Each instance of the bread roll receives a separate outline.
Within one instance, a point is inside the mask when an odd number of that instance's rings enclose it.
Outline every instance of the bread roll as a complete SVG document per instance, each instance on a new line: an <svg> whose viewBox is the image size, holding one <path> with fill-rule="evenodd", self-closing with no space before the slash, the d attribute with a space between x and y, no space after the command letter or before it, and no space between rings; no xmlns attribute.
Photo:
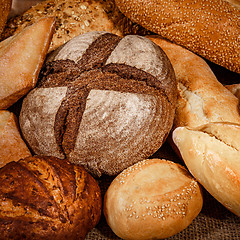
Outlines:
<svg viewBox="0 0 240 240"><path fill-rule="evenodd" d="M13 161L17 161L21 159L26 157L31 156L31 154L28 148L22 138L19 129L18 120L14 113L11 112L6 110L1 110L0 113L0 168L2 167L9 162Z"/></svg>
<svg viewBox="0 0 240 240"><path fill-rule="evenodd" d="M173 131L173 140L178 148L187 167L192 174L207 191L233 213L240 216L240 148L239 144L240 140L240 124L220 123L210 123L194 129L190 129L186 127L179 127Z"/></svg>
<svg viewBox="0 0 240 240"><path fill-rule="evenodd" d="M43 18L34 24L24 29L20 33L1 42L0 43L0 109L6 109L16 102L34 87L36 84L39 72L45 59L52 36L53 33L55 20L51 17L47 18Z"/></svg>
<svg viewBox="0 0 240 240"><path fill-rule="evenodd" d="M26 239L37 240L43 239L50 240L54 239L59 240L64 240L68 239L75 240L84 239L87 233L98 223L101 213L101 198L99 186L95 180L80 166L74 165L56 158L52 157L35 156L23 159L17 162L12 162L0 169L0 225L1 239Z"/></svg>
<svg viewBox="0 0 240 240"><path fill-rule="evenodd" d="M23 103L20 115L20 126L25 139L36 154L52 155L63 159L66 158L75 163L81 164L94 174L99 176L103 173L110 175L114 175L136 162L151 156L164 142L172 126L174 115L176 99L176 84L174 72L170 63L164 52L155 44L147 38L135 35L129 35L123 38L107 32L90 32L76 37L52 53L46 60L46 65L41 72L37 87L28 94Z"/></svg>
<svg viewBox="0 0 240 240"><path fill-rule="evenodd" d="M180 165L169 161L156 159L142 161L126 169L115 178L109 187L104 197L104 205L103 210L108 224L116 235L123 239L135 240L160 239L169 237L181 231L190 225L194 218L198 215L202 208L203 200L199 185L196 180L192 177L186 169Z"/></svg>
<svg viewBox="0 0 240 240"><path fill-rule="evenodd" d="M149 36L149 38L161 47L165 52L173 65L178 85L178 95L177 104L174 122L174 128L181 126L187 126L192 128L211 122L227 122L240 123L239 107L238 109L239 102L238 98L235 96L220 83L204 59L180 46L165 40L158 36Z"/></svg>
<svg viewBox="0 0 240 240"><path fill-rule="evenodd" d="M107 31L121 36L132 33L145 34L148 32L142 27L133 23L121 13L114 3L114 0L81 0L77 1L73 0L45 0L34 6L22 14L11 19L7 23L2 39L4 39L17 33L25 27L43 17L52 16L56 17L56 30L53 36L49 51L50 52L54 50L74 37L87 32L94 31Z"/></svg>
<svg viewBox="0 0 240 240"><path fill-rule="evenodd" d="M239 20L240 10L236 8L226 1L218 0L199 0L191 1L187 0L179 1L157 0L158 1L148 0L116 0L116 5L119 7L120 11L133 21L141 25L145 28L160 35L165 38L175 43L183 46L191 51L196 53L205 58L232 71L240 73L240 60L239 62L240 50L239 37L240 33Z"/></svg>
<svg viewBox="0 0 240 240"><path fill-rule="evenodd" d="M0 17L1 15L0 20L0 37L4 29L10 12L11 8L12 0L0 0Z"/></svg>

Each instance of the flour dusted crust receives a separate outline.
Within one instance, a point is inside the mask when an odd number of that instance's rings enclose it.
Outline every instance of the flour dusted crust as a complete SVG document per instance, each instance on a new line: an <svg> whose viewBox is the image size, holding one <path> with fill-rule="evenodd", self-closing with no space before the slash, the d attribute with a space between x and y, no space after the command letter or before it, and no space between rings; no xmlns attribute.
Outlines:
<svg viewBox="0 0 240 240"><path fill-rule="evenodd" d="M95 0L91 1L89 0L85 1L81 0L47 0L39 3L28 10L21 15L13 18L8 21L2 39L6 38L22 30L26 26L34 22L43 17L50 16L54 16L56 19L56 29L48 52L54 50L74 37L87 32L94 31L107 31L121 36L132 33L142 33L143 34L147 32L144 28L132 22L121 13L116 6L113 0Z"/></svg>
<svg viewBox="0 0 240 240"><path fill-rule="evenodd" d="M173 123L176 100L176 85L175 76L170 62L163 51L155 44L147 38L136 35L130 35L123 38L108 32L102 32L97 31L83 34L76 37L49 55L45 65L40 74L37 87L27 95L23 102L20 117L20 124L23 135L33 151L38 154L48 154L62 158L66 158L75 163L80 164L94 174L99 176L103 174L114 175L133 164L152 155L165 141Z"/></svg>
<svg viewBox="0 0 240 240"><path fill-rule="evenodd" d="M203 202L200 186L194 178L189 173L185 168L178 164L166 160L154 159L148 159L140 162L126 169L122 172L113 180L104 197L104 202L103 211L108 224L116 235L123 239L139 240L156 239L164 239L173 235L181 231L188 226L201 210Z"/></svg>

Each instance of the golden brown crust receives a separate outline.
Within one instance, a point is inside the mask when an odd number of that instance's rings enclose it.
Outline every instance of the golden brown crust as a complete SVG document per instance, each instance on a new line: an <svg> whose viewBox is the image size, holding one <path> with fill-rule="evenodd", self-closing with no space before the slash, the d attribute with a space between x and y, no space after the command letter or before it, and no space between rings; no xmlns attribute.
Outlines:
<svg viewBox="0 0 240 240"><path fill-rule="evenodd" d="M205 1L199 0L192 1L188 0L180 1L173 1L159 0L155 1L149 0L116 0L116 4L123 13L132 20L149 30L154 32L196 53L213 62L231 70L240 73L240 66L239 59L240 51L239 36L240 34L239 19L240 10L234 7L228 2L220 0L209 0Z"/></svg>
<svg viewBox="0 0 240 240"><path fill-rule="evenodd" d="M31 154L28 148L22 138L20 132L18 124L18 120L14 114L10 112L5 110L1 110L0 113L0 168L7 164L9 162L13 161L17 161L21 159L26 157L31 156Z"/></svg>
<svg viewBox="0 0 240 240"><path fill-rule="evenodd" d="M0 109L6 109L12 105L34 87L36 84L39 72L45 59L51 40L54 29L55 19L51 17L43 18L34 24L24 29L16 35L5 40L0 43L0 76L1 74L0 83Z"/></svg>
<svg viewBox="0 0 240 240"><path fill-rule="evenodd" d="M104 214L109 225L115 233L115 234L124 239L140 240L149 239L161 239L169 237L179 232L188 226L201 210L203 202L202 193L201 195L200 187L197 182L189 173L185 168L178 164L169 161L157 159L149 159L138 163L126 169L115 178L109 187L104 197Z"/></svg>
<svg viewBox="0 0 240 240"><path fill-rule="evenodd" d="M26 26L33 23L43 17L52 16L56 17L56 29L49 50L49 52L57 48L74 37L87 32L94 31L107 31L122 36L131 33L146 33L147 31L140 26L132 22L121 13L116 6L113 0L89 0L85 1L81 0L67 0L69 1L61 0L46 0L34 6L21 15L13 18L8 21L2 39L6 38L21 31Z"/></svg>
<svg viewBox="0 0 240 240"><path fill-rule="evenodd" d="M56 158L52 157L35 156L23 159L17 162L12 162L0 169L0 227L1 235L5 240L10 238L17 239L84 239L88 231L94 227L98 222L101 214L101 198L99 186L96 182L82 167L74 165Z"/></svg>
<svg viewBox="0 0 240 240"><path fill-rule="evenodd" d="M0 17L1 15L0 20L0 37L5 27L7 20L8 16L10 12L12 0L0 0Z"/></svg>
<svg viewBox="0 0 240 240"><path fill-rule="evenodd" d="M169 41L165 40L158 36L146 36L148 37L162 48L169 58L173 66L178 84L178 96L177 105L174 122L174 128L181 126L197 127L197 126L205 124L209 122L218 122L223 121L227 122L240 123L240 117L238 108L239 100L220 83L206 62L200 57L186 49Z"/></svg>

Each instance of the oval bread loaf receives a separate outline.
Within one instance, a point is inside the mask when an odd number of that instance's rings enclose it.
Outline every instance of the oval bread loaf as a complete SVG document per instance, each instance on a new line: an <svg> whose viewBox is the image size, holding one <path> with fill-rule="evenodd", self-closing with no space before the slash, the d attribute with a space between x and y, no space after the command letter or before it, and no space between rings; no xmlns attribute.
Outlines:
<svg viewBox="0 0 240 240"><path fill-rule="evenodd" d="M211 123L192 129L185 127L178 127L173 132L173 140L178 148L185 163L191 173L208 192L227 208L238 216L240 216L240 148L239 144L240 140L240 125L232 123Z"/></svg>
<svg viewBox="0 0 240 240"><path fill-rule="evenodd" d="M35 156L23 159L17 162L12 162L0 169L0 225L1 239L25 239L38 240L43 239L50 240L54 239L59 240L64 240L68 239L75 240L84 239L88 231L95 227L100 218L102 206L100 189L96 181L81 167L59 159L52 157Z"/></svg>
<svg viewBox="0 0 240 240"><path fill-rule="evenodd" d="M220 0L196 0L192 1L186 0L179 1L159 0L116 0L116 5L119 7L120 11L133 21L175 43L183 46L191 51L196 53L207 59L232 71L240 73L240 63L239 59L240 53L240 28L239 23L240 9L236 8L226 1Z"/></svg>
<svg viewBox="0 0 240 240"><path fill-rule="evenodd" d="M115 178L109 187L104 197L104 203L103 210L108 224L116 235L123 239L136 240L161 239L169 237L181 231L190 225L194 218L198 215L202 208L203 199L200 186L184 167L173 162L157 159L144 160L126 169Z"/></svg>
<svg viewBox="0 0 240 240"><path fill-rule="evenodd" d="M103 173L114 175L136 162L152 155L164 142L172 126L174 115L176 99L176 82L174 72L170 62L163 51L155 44L147 38L135 35L129 35L123 38L107 32L90 32L74 38L66 44L52 53L47 60L46 65L41 72L37 87L24 99L20 115L20 125L24 137L34 152L38 154L51 155L61 158L66 158L75 163L83 164L86 169L99 176Z"/></svg>

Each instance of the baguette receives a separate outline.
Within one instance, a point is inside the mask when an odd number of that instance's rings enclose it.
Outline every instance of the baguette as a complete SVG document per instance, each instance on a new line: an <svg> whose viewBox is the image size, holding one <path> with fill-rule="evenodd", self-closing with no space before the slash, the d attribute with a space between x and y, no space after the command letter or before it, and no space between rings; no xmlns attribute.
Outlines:
<svg viewBox="0 0 240 240"><path fill-rule="evenodd" d="M187 0L179 1L175 1L159 0L155 1L151 0L116 0L116 5L119 7L120 11L133 21L141 25L145 28L160 35L165 38L186 48L207 59L232 71L240 73L240 63L239 59L240 53L240 44L239 40L240 32L239 20L240 10L234 7L228 2L220 0L199 0L191 1Z"/></svg>

